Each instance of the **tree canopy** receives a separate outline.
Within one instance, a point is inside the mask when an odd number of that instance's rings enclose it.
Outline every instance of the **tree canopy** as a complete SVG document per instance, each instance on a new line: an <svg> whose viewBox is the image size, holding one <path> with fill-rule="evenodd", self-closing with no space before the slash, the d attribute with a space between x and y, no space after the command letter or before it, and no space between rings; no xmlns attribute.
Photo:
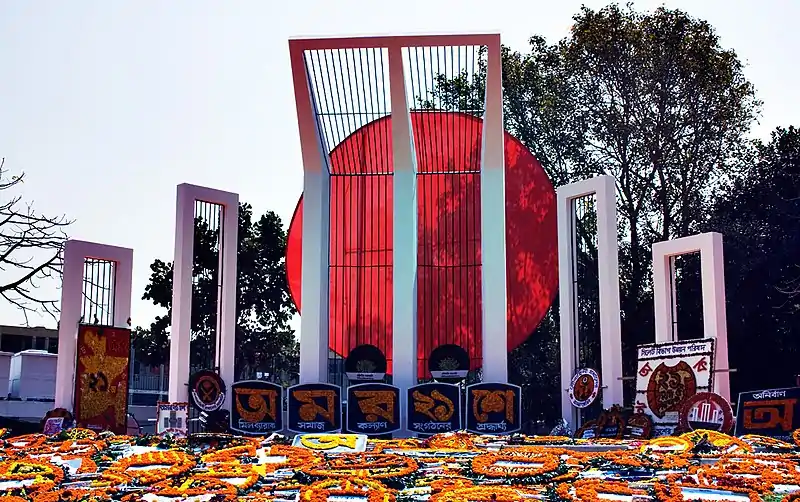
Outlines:
<svg viewBox="0 0 800 502"><path fill-rule="evenodd" d="M679 10L661 8L645 13L614 4L596 11L585 7L576 15L570 36L552 45L539 36L532 36L528 53L502 48L505 127L535 154L556 186L598 175L613 175L617 183L624 360L627 374L632 374L636 345L653 341L653 322L650 247L654 242L689 235L706 228L707 215L719 191L730 184L747 167L751 144L747 136L761 106L735 52L721 46L718 35L708 23ZM538 397L525 404L537 414L554 417L563 394L552 376L559 374L557 305L529 340L511 356L511 378ZM597 302L597 261L592 236L595 230L591 210L579 216L582 250L579 254L579 331L584 349L584 364L599 367L599 320L596 314ZM482 109L484 76L459 75L454 78L439 75L435 87L436 103L451 110ZM434 105L421 99L423 107Z"/></svg>
<svg viewBox="0 0 800 502"><path fill-rule="evenodd" d="M250 204L240 204L238 233L237 284L236 368L237 378L251 378L257 370L273 373L275 369L280 369L289 377L297 373L299 347L288 324L295 310L289 294L285 271L286 233L278 216L271 210L254 222ZM212 228L205 219L197 218L195 224L194 251L194 284L192 302L192 329L191 358L193 367L214 367L217 313L218 230ZM171 322L173 263L156 259L151 265L151 276L142 298L168 310L165 315L156 317L149 329L136 328L133 335L138 359L150 364L167 363L169 352L169 329Z"/></svg>

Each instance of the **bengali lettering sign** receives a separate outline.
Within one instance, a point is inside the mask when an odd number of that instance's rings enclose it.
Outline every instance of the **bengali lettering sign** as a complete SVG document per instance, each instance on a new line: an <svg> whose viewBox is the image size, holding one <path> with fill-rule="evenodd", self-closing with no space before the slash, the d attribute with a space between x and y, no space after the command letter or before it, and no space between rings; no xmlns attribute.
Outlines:
<svg viewBox="0 0 800 502"><path fill-rule="evenodd" d="M380 383L364 383L366 384L351 385L348 389L347 412L347 431L371 436L391 433L400 429L400 389L391 385Z"/></svg>
<svg viewBox="0 0 800 502"><path fill-rule="evenodd" d="M287 429L298 434L339 432L342 428L341 423L342 410L341 397L341 389L338 385L320 383L316 384L301 384L288 388L288 414Z"/></svg>
<svg viewBox="0 0 800 502"><path fill-rule="evenodd" d="M157 434L170 434L177 437L186 437L188 434L188 425L189 403L183 402L159 402L157 405L157 419L156 430Z"/></svg>
<svg viewBox="0 0 800 502"><path fill-rule="evenodd" d="M442 383L426 383L411 387L407 391L407 426L410 431L426 434L432 434L456 431L461 429L462 402L460 389L457 385Z"/></svg>
<svg viewBox="0 0 800 502"><path fill-rule="evenodd" d="M350 453L365 452L367 445L367 436L354 434L305 434L301 435L295 435L291 446L304 448L327 453Z"/></svg>
<svg viewBox="0 0 800 502"><path fill-rule="evenodd" d="M78 329L75 401L75 419L78 426L99 431L109 430L117 434L126 434L127 428L128 391L130 347L130 329L88 325L81 325Z"/></svg>
<svg viewBox="0 0 800 502"><path fill-rule="evenodd" d="M641 345L638 349L637 378L636 396L634 406L634 412L648 414L653 422L655 435L671 434L679 424L681 406L690 398L699 392L711 392L713 381L714 339L699 339L688 341Z"/></svg>
<svg viewBox="0 0 800 502"><path fill-rule="evenodd" d="M502 383L481 383L468 386L467 391L466 430L478 434L506 434L516 432L521 429L521 388L515 385Z"/></svg>
<svg viewBox="0 0 800 502"><path fill-rule="evenodd" d="M738 399L735 435L756 434L791 441L792 431L800 427L800 388L783 388L740 393Z"/></svg>
<svg viewBox="0 0 800 502"><path fill-rule="evenodd" d="M269 382L258 380L238 381L231 385L231 391L232 403L230 417L230 428L235 431L247 435L263 435L283 430L283 388L279 385Z"/></svg>

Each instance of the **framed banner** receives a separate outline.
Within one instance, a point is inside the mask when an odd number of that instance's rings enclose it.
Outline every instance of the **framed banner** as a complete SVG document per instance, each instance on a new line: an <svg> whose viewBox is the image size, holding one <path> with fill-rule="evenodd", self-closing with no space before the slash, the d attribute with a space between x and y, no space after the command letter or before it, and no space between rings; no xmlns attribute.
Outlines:
<svg viewBox="0 0 800 502"><path fill-rule="evenodd" d="M108 430L118 434L127 434L127 424L130 345L130 329L88 325L80 325L78 331L74 413L77 426L99 431Z"/></svg>
<svg viewBox="0 0 800 502"><path fill-rule="evenodd" d="M653 431L654 437L672 433L678 425L681 407L690 398L699 392L711 392L713 383L714 339L698 339L689 341L642 345L638 347L636 390L634 412L645 413L651 417L654 427Z"/></svg>
<svg viewBox="0 0 800 502"><path fill-rule="evenodd" d="M461 391L458 385L442 383L426 383L411 387L407 391L407 426L410 431L426 434L432 434L457 431L461 429L462 404Z"/></svg>
<svg viewBox="0 0 800 502"><path fill-rule="evenodd" d="M283 429L283 390L282 386L269 382L258 380L239 381L231 385L232 403L230 417L230 429L246 435L260 435L279 431Z"/></svg>
<svg viewBox="0 0 800 502"><path fill-rule="evenodd" d="M479 383L467 387L466 431L478 434L507 434L519 431L521 427L521 388L515 385L502 383Z"/></svg>
<svg viewBox="0 0 800 502"><path fill-rule="evenodd" d="M366 383L362 384L352 385L348 388L347 411L347 431L371 436L391 433L400 429L400 389L391 385L380 383Z"/></svg>
<svg viewBox="0 0 800 502"><path fill-rule="evenodd" d="M177 437L186 437L188 433L189 403L181 403L159 402L157 405L157 413L156 430L157 434L170 434Z"/></svg>
<svg viewBox="0 0 800 502"><path fill-rule="evenodd" d="M203 370L195 373L190 377L189 387L192 403L197 409L203 412L212 412L220 409L224 403L226 390L224 382L216 372L208 370Z"/></svg>
<svg viewBox="0 0 800 502"><path fill-rule="evenodd" d="M300 434L314 432L319 433L340 432L342 428L341 421L342 414L341 389L338 385L318 383L319 384L301 384L288 388L287 408L288 412L287 430Z"/></svg>
<svg viewBox="0 0 800 502"><path fill-rule="evenodd" d="M791 441L792 432L800 427L800 387L775 389L740 393L738 399L735 431L735 435L755 434Z"/></svg>

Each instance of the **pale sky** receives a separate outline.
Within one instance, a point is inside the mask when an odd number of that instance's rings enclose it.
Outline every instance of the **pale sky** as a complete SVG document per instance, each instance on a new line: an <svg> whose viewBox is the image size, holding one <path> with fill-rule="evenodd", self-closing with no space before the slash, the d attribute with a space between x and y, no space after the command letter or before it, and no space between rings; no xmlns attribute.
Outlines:
<svg viewBox="0 0 800 502"><path fill-rule="evenodd" d="M500 32L506 45L525 51L528 37L538 33L552 42L565 36L581 3L599 9L608 1L410 0L395 3L370 0L315 1L237 0L61 0L0 0L0 155L14 175L23 170L27 178L20 193L44 214L65 213L76 221L69 231L72 238L134 248L133 324L147 326L160 310L141 299L153 259L172 260L176 185L185 182L240 193L240 200L251 203L257 216L269 209L278 212L287 227L302 189L302 169L287 46L289 37ZM765 138L775 126L800 125L800 100L797 96L799 42L794 36L800 3L792 0L679 0L667 1L634 1L636 8L677 7L708 21L718 30L724 47L735 49L747 66L746 73L764 102L763 115L754 135ZM23 316L12 307L0 303L0 324L22 324ZM57 298L60 294L52 284L41 291ZM31 324L56 325L51 320L33 318Z"/></svg>

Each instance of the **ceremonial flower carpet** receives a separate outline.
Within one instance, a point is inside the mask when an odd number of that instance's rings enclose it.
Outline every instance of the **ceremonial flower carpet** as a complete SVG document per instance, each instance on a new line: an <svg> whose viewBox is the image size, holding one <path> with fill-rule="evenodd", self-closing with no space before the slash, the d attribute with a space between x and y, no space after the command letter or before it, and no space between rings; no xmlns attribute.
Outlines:
<svg viewBox="0 0 800 502"><path fill-rule="evenodd" d="M733 437L709 431L697 431L678 437L665 437L648 441L574 440L564 437L511 436L501 437L448 434L425 439L369 440L365 451L358 451L364 439L350 435L303 435L292 447L285 437L252 438L215 434L195 434L186 439L100 435L85 429L71 429L56 436L30 435L3 439L0 466L0 502L118 501L296 501L313 502L357 500L369 502L413 501L456 502L541 500L551 502L611 500L675 502L689 500L788 502L800 496L800 433L793 444L759 436Z"/></svg>

